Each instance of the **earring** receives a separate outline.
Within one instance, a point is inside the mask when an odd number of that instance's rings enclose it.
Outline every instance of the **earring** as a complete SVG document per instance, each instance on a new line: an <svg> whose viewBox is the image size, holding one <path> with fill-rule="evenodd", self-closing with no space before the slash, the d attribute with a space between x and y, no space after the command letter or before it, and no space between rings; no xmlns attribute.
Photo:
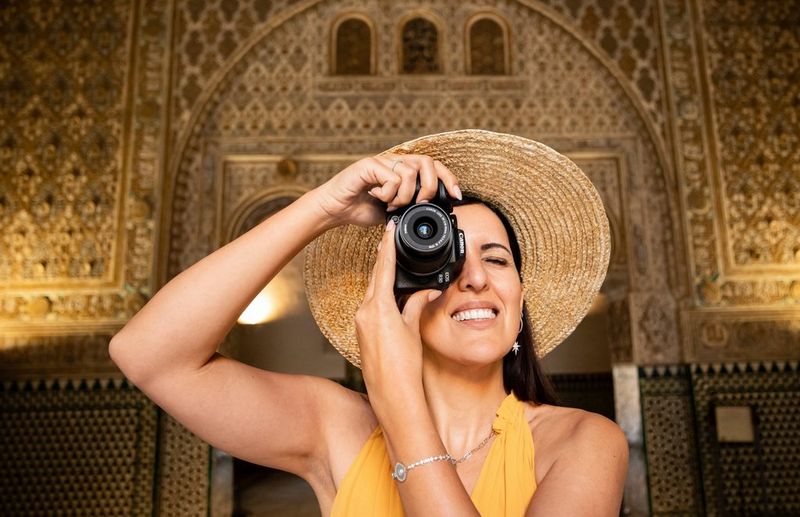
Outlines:
<svg viewBox="0 0 800 517"><path fill-rule="evenodd" d="M517 339L512 346L512 349L514 353L515 357L516 356L520 348L520 346ZM522 314L521 316L520 323L520 327L518 333L519 335L522 331L523 327L523 323Z"/></svg>

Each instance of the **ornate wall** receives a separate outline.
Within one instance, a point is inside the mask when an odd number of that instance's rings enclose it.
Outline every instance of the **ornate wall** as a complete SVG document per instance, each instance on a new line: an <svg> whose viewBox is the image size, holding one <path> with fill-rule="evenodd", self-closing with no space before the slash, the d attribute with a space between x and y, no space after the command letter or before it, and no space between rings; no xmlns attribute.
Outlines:
<svg viewBox="0 0 800 517"><path fill-rule="evenodd" d="M572 157L591 176L606 203L614 234L614 256L604 291L610 302L613 359L618 363L655 364L800 358L800 102L800 9L797 2L665 0L316 1L260 0L116 0L112 2L43 4L11 0L0 7L0 107L0 373L10 382L95 379L120 378L106 354L107 339L168 279L219 245L262 203L313 188L351 161L419 134L469 126L508 131L539 139ZM208 448L164 415L158 428L159 458L155 506L165 513L189 513L208 505ZM331 75L331 30L348 14L364 19L372 32L371 75ZM477 14L500 20L507 33L507 74L471 75L471 62L481 62L467 45L468 26ZM402 22L416 16L425 16L437 30L439 74L401 74ZM3 399L2 418L39 411L32 405L15 406L25 390ZM664 429L693 409L679 405L661 416ZM64 391L66 397L100 397L103 391ZM713 476L707 468L693 482Z"/></svg>

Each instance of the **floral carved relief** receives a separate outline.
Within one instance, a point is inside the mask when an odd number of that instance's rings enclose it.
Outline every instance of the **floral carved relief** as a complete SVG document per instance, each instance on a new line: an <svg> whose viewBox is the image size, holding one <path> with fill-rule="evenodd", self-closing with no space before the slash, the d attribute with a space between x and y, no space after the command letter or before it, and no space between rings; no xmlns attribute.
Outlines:
<svg viewBox="0 0 800 517"><path fill-rule="evenodd" d="M759 270L765 266L782 267L800 274L800 104L800 82L796 71L800 68L800 42L797 37L800 13L792 2L776 3L714 1L701 3L701 19L705 33L706 73L709 83L716 138L712 143L717 146L715 169L719 176L722 219L725 235L726 271Z"/></svg>
<svg viewBox="0 0 800 517"><path fill-rule="evenodd" d="M728 357L800 357L796 343L799 333L785 323L795 318L800 308L797 253L800 249L800 177L797 146L793 146L800 106L790 100L799 95L794 63L800 59L800 41L791 35L799 14L785 3L667 0L660 4L665 27L668 86L671 93L676 161L683 190L684 222L688 238L689 274L693 282L693 307L685 308L684 347L687 360L723 360Z"/></svg>

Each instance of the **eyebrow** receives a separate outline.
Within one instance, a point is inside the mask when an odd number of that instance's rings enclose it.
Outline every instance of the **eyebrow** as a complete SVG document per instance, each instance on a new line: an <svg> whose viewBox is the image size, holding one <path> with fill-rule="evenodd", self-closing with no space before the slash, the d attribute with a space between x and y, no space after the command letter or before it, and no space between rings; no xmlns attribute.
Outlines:
<svg viewBox="0 0 800 517"><path fill-rule="evenodd" d="M499 243L493 242L492 242L481 245L481 251L484 251L495 248L501 248L507 252L511 255L512 255L511 251L505 246Z"/></svg>

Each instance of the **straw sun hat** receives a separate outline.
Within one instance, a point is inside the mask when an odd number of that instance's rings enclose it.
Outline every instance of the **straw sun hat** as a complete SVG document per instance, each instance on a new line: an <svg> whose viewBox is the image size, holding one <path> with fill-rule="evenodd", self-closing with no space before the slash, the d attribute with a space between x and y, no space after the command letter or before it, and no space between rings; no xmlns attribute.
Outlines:
<svg viewBox="0 0 800 517"><path fill-rule="evenodd" d="M540 359L572 332L588 311L605 277L610 255L610 235L607 217L600 196L590 181L571 160L543 144L517 136L480 130L462 130L425 136L396 146L384 153L428 155L440 161L454 173L464 194L486 201L504 214L516 234L521 254L521 275L535 351ZM376 248L383 231L382 226L366 228L349 225L333 229L320 236L308 247L305 266L305 283L311 311L323 334L348 361L360 368L359 346L357 342L354 315L364 297L376 255Z"/></svg>

